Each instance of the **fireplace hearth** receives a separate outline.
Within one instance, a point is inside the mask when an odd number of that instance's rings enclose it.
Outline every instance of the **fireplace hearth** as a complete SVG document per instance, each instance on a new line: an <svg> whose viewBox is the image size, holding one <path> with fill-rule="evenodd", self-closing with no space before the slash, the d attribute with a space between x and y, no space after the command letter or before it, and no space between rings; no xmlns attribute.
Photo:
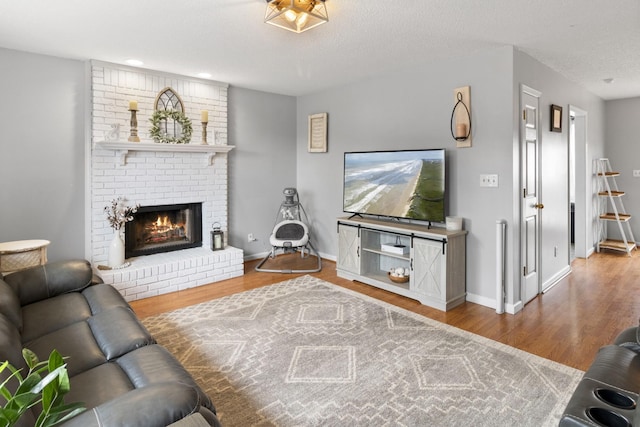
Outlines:
<svg viewBox="0 0 640 427"><path fill-rule="evenodd" d="M202 203L191 203L189 204L180 204L153 206L143 206L139 208L132 221L127 223L125 229L125 258L133 257L173 251L202 246Z"/></svg>

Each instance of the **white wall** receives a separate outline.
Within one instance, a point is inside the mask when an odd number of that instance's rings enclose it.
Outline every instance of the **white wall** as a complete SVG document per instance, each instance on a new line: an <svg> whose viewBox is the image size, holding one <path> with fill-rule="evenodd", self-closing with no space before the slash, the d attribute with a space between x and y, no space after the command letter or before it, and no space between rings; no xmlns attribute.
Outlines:
<svg viewBox="0 0 640 427"><path fill-rule="evenodd" d="M640 98L631 98L627 99L615 100L606 102L606 140L605 157L609 158L612 168L622 174L615 178L619 188L625 192L623 202L627 212L631 213L632 217L630 223L636 242L640 241L640 178L632 177L633 170L640 170L640 138L636 129L640 115ZM609 228L610 237L620 236L616 226L610 223Z"/></svg>
<svg viewBox="0 0 640 427"><path fill-rule="evenodd" d="M4 49L0 49L0 93L2 97L0 104L0 157L2 164L0 171L0 241L31 239L46 239L52 241L47 252L50 261L84 256L84 122L86 109L85 100L85 66L82 62Z"/></svg>

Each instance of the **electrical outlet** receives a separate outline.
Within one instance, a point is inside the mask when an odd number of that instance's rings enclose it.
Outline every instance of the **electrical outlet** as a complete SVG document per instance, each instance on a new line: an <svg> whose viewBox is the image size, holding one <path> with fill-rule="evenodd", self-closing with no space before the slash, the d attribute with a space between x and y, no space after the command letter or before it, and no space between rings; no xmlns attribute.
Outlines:
<svg viewBox="0 0 640 427"><path fill-rule="evenodd" d="M256 241L257 239L255 238L253 233L249 233L248 236L248 242L250 243Z"/></svg>
<svg viewBox="0 0 640 427"><path fill-rule="evenodd" d="M640 170L633 170L633 177L640 177Z"/></svg>
<svg viewBox="0 0 640 427"><path fill-rule="evenodd" d="M496 174L481 174L480 177L480 187L498 187L498 175Z"/></svg>

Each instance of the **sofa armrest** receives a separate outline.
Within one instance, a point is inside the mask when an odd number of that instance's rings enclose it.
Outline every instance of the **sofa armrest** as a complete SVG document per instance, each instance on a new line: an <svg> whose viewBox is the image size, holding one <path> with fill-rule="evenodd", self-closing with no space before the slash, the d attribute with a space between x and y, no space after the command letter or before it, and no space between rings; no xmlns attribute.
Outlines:
<svg viewBox="0 0 640 427"><path fill-rule="evenodd" d="M164 427L184 418L196 413L200 410L200 402L198 393L192 387L178 383L163 383L132 390L112 400L80 414L59 426L64 427L102 427L131 426ZM216 423L205 425L216 425Z"/></svg>
<svg viewBox="0 0 640 427"><path fill-rule="evenodd" d="M80 291L96 282L90 263L84 260L71 260L50 263L40 266L33 267L7 275L4 280L14 291L18 297L22 306L66 293Z"/></svg>

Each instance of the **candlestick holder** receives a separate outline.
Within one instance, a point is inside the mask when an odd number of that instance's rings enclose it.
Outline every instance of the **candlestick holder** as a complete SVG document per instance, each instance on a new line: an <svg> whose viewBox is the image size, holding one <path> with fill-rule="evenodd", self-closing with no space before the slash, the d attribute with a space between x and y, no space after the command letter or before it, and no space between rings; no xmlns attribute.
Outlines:
<svg viewBox="0 0 640 427"><path fill-rule="evenodd" d="M201 144L204 145L208 145L207 138L207 126L208 122L202 122L202 140Z"/></svg>
<svg viewBox="0 0 640 427"><path fill-rule="evenodd" d="M138 137L137 128L138 125L137 120L137 115L136 117L137 110L133 109L128 110L131 112L130 127L131 127L130 134L128 141L133 142L140 142L140 138Z"/></svg>

